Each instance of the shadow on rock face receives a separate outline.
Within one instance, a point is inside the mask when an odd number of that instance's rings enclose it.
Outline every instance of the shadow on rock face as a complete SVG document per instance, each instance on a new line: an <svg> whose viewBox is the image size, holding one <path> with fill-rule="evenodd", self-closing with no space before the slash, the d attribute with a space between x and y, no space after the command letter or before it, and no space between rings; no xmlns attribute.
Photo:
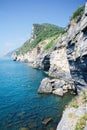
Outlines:
<svg viewBox="0 0 87 130"><path fill-rule="evenodd" d="M49 70L50 66L50 55L46 55L43 60L42 63L44 66L44 70L47 71Z"/></svg>

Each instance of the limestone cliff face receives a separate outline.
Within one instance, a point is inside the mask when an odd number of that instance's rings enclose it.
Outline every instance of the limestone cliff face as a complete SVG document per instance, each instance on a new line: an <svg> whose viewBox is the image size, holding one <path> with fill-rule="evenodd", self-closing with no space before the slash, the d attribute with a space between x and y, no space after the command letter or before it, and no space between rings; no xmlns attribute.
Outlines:
<svg viewBox="0 0 87 130"><path fill-rule="evenodd" d="M61 79L66 80L68 81L70 78L71 77L70 74L69 64L67 59L66 50L66 35L63 35L54 47L50 55L50 63L49 76L53 76L53 77Z"/></svg>
<svg viewBox="0 0 87 130"><path fill-rule="evenodd" d="M38 41L38 44L31 50L33 51L28 51L27 53L16 55L15 53L14 58L17 61L19 61L31 63L31 66L35 68L42 69L46 70L49 76L57 78L74 84L78 91L78 92L80 91L87 86L87 4L86 2L85 10L83 15L81 19L80 17L80 20L75 20L77 21L72 20L67 28L66 33L63 35L61 35L52 39L51 37L42 41ZM31 47L31 44L33 45L36 44L37 41L33 44L32 43L32 41L34 41L41 32L42 31L44 26L36 24L32 26L32 31L29 44L29 47ZM46 46L50 43L50 40L52 43L53 39L55 42L55 44L51 46L52 47L48 50L45 50ZM37 50L39 44L40 50L39 54L37 51ZM28 44L25 44L23 49L25 48L26 50L26 45ZM54 40L55 38L56 38L56 40ZM46 32L46 27L45 30Z"/></svg>
<svg viewBox="0 0 87 130"><path fill-rule="evenodd" d="M30 38L30 44L36 37L35 30L35 26L33 24L32 26L32 30Z"/></svg>
<svg viewBox="0 0 87 130"><path fill-rule="evenodd" d="M49 79L44 79L41 84L38 90L40 94L41 93L50 93L60 95L62 96L67 92L73 89L76 93L79 92L80 92L85 88L87 88L87 3L86 1L85 9L83 14L80 18L80 20L78 16L77 20L71 20L69 25L66 30L66 33L62 35L58 35L57 39L56 37L44 39L43 41L38 41L38 44L31 50L33 51L29 51L26 53L25 54L13 55L15 60L29 63L33 67L38 69L42 69L46 71L49 76L54 78L53 80ZM79 118L76 118L75 122L72 124L74 118L73 118L70 120L67 115L74 114L74 116L81 114L80 117L81 117L84 115L86 108L85 106L80 106L79 104L78 109L73 108L67 109L66 109L63 115L62 119L57 128L57 130L74 130L74 128ZM29 47L31 47L30 44L36 39L38 34L43 30L43 28L39 28L39 31L34 31L37 30L38 25L36 26L33 25L32 30L32 31L29 43ZM52 45L49 50L44 49L48 46L50 42ZM39 54L37 50L39 44L40 49ZM55 44L52 44L53 41L55 41ZM86 96L87 98L87 94L86 92ZM82 113L82 114L80 113L81 111ZM67 117L67 121L66 119Z"/></svg>
<svg viewBox="0 0 87 130"><path fill-rule="evenodd" d="M58 125L56 130L74 130L78 129L85 130L87 129L87 95L87 3L86 1L85 9L84 13L79 23L72 23L69 27L67 33L67 38L66 42L67 42L66 46L66 50L67 56L69 63L71 76L75 86L76 87L78 92L80 91L81 92L78 97L76 97L70 104L72 105L68 105L68 106L63 113L63 115ZM80 123L84 122L84 124L83 125Z"/></svg>
<svg viewBox="0 0 87 130"><path fill-rule="evenodd" d="M82 18L79 23L72 23L68 29L67 34L67 43L66 50L67 56L69 63L71 75L75 86L76 86L78 91L80 91L85 87L87 87L87 18L86 13L85 11L82 17ZM85 7L85 9L86 11L87 9L86 9L87 7Z"/></svg>
<svg viewBox="0 0 87 130"><path fill-rule="evenodd" d="M73 83L77 89L78 93L79 92L85 88L86 86L87 88L87 4L86 4L84 13L80 21L71 21L70 24L67 29L66 34L66 35L61 36L56 43L56 45L52 47L52 49L48 52L42 56L40 55L37 60L36 65L37 63L39 64L38 66L44 69L47 63L48 66L49 64L48 71L48 75L59 79L63 79L65 81L69 81L73 82ZM49 54L49 60L47 62L43 62L46 56L48 56ZM37 62L40 61L42 62Z"/></svg>

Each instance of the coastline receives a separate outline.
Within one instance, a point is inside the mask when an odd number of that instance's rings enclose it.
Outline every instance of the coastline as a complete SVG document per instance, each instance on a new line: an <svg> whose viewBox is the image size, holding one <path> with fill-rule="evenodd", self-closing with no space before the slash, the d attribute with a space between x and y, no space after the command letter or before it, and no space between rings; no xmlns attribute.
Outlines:
<svg viewBox="0 0 87 130"><path fill-rule="evenodd" d="M41 50L42 48L41 52L37 53L36 52L38 46L33 50L31 54L29 53L28 53L24 55L19 55L17 58L17 55L12 56L18 61L27 62L32 61L33 64L31 66L38 69L42 69L45 70L49 77L51 77L54 79L47 78L43 79L40 86L38 90L39 93L52 93L57 95L62 96L66 93L70 92L75 94L79 94L80 93L86 88L87 88L87 46L87 14L86 10L87 6L85 6L85 10L82 16L78 19L78 16L76 19L72 19L66 29L66 33L63 35L58 37L56 43L55 41L55 45L50 48L50 50L43 52L44 48L42 46ZM61 125L57 127L57 130L61 130L60 129L63 130L65 130L65 128L63 128L62 127L62 125ZM79 111L79 109L80 105L77 110L76 108L75 110ZM74 130L74 128L70 128L73 130ZM67 110L64 112L67 113ZM67 128L68 127L69 129L69 126L65 127ZM35 51L35 55L33 55L34 53ZM85 112L86 110L86 106L85 108ZM67 122L62 123L63 124ZM71 110L70 113L72 110L71 108ZM83 116L82 114L81 117Z"/></svg>

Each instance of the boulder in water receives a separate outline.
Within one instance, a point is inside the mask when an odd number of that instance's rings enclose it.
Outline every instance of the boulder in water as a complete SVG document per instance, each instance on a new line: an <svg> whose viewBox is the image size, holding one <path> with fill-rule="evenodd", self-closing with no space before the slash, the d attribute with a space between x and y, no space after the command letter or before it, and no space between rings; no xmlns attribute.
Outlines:
<svg viewBox="0 0 87 130"><path fill-rule="evenodd" d="M46 79L43 79L40 86L38 90L38 93L52 93L52 86L50 82L50 79L48 78L44 78Z"/></svg>

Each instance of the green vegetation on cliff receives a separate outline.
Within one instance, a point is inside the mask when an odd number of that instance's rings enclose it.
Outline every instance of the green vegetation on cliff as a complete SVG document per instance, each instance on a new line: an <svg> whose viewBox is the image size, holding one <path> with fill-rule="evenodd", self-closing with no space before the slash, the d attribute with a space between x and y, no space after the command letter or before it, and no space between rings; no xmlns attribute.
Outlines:
<svg viewBox="0 0 87 130"><path fill-rule="evenodd" d="M63 34L64 32L64 28L56 26L57 25L47 24L33 24L33 35L32 33L33 37L33 41L31 41L31 38L25 42L21 48L15 53L20 54L24 54L30 51L38 45L39 43L40 42L48 38L53 37L57 35Z"/></svg>
<svg viewBox="0 0 87 130"><path fill-rule="evenodd" d="M83 14L85 6L82 6L78 8L73 14L71 18L72 21L73 19L77 21L78 22L79 22Z"/></svg>
<svg viewBox="0 0 87 130"><path fill-rule="evenodd" d="M58 37L58 35L55 35L55 36L51 38L53 39L49 42L48 43L45 47L44 50L48 50L57 43Z"/></svg>

